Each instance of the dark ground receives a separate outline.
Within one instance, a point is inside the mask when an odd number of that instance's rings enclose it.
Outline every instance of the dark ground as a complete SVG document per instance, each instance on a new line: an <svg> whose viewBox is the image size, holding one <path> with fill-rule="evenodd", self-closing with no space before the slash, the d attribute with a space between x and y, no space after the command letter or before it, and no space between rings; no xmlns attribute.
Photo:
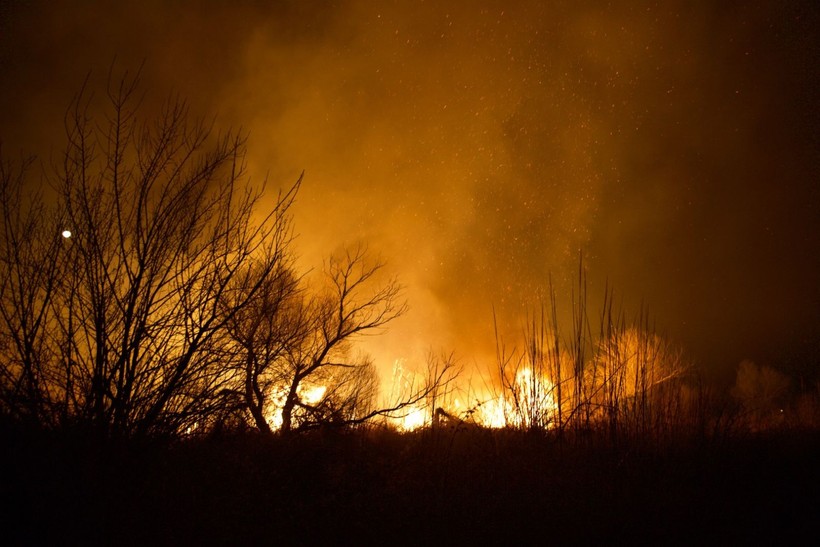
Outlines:
<svg viewBox="0 0 820 547"><path fill-rule="evenodd" d="M228 435L184 442L99 444L75 434L35 433L15 429L3 431L2 543L9 545L108 544L112 545L263 544L467 544L688 544L695 540L716 544L797 544L802 537L814 537L819 512L817 471L820 441L817 433L782 432L743 438L685 442L662 448L615 447L592 440L560 442L549 436L507 431L480 430L423 432L401 435L390 432L319 434L288 439L241 435Z"/></svg>

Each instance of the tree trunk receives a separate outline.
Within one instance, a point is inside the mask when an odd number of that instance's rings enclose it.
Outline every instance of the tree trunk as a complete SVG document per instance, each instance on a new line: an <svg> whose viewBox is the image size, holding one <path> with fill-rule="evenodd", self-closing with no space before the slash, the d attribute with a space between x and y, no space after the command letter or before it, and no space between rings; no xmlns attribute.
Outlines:
<svg viewBox="0 0 820 547"><path fill-rule="evenodd" d="M247 406L257 428L261 432L267 434L272 434L272 431L264 415L264 397L258 385L258 374L256 374L255 359L255 354L250 347L248 351L246 365L246 377L245 394Z"/></svg>
<svg viewBox="0 0 820 547"><path fill-rule="evenodd" d="M282 421L281 432L286 435L292 431L292 413L298 399L297 392L297 388L299 384L299 380L295 377L289 389L287 397L282 409Z"/></svg>

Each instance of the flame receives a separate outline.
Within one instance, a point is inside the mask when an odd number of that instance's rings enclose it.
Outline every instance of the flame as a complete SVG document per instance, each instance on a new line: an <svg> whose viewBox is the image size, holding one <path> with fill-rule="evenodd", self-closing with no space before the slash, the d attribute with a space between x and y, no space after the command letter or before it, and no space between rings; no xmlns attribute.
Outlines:
<svg viewBox="0 0 820 547"><path fill-rule="evenodd" d="M300 387L298 391L299 397L305 404L315 404L321 401L327 390L327 386L317 385L318 386L306 387Z"/></svg>
<svg viewBox="0 0 820 547"><path fill-rule="evenodd" d="M558 409L553 395L555 387L552 381L544 375L535 374L530 368L522 368L516 374L513 392L507 397L508 415L511 419L512 425L519 427L531 427L536 425L550 428L554 426L554 420Z"/></svg>
<svg viewBox="0 0 820 547"><path fill-rule="evenodd" d="M523 427L555 427L558 409L554 394L555 384L545 375L536 373L530 368L521 368L507 389L487 388L477 393L473 392L469 399L473 401L472 405L465 405L460 398L453 398L444 409L446 414L461 422L467 422L486 428ZM410 431L429 425L433 410L425 401L405 409L406 413L401 416L388 421L401 431ZM413 384L419 379L405 367L404 360L398 360L394 363L393 376L394 383L392 393L401 393L401 389Z"/></svg>
<svg viewBox="0 0 820 547"><path fill-rule="evenodd" d="M415 405L410 408L408 413L402 417L396 419L396 425L399 430L404 431L413 431L427 425L428 419L427 421L428 412L425 406Z"/></svg>
<svg viewBox="0 0 820 547"><path fill-rule="evenodd" d="M477 396L474 407L466 412L474 423L488 428L521 427L539 426L549 428L554 427L558 408L553 394L555 387L553 383L547 376L534 373L531 368L522 368L516 374L514 381L506 390L487 391Z"/></svg>
<svg viewBox="0 0 820 547"><path fill-rule="evenodd" d="M272 388L269 394L269 402L267 412L265 416L268 423L272 430L277 431L281 428L283 422L282 415L282 411L287 395L288 390L285 386L280 384ZM327 386L323 385L318 385L302 384L297 389L297 395L302 402L310 405L314 405L320 402L327 392Z"/></svg>
<svg viewBox="0 0 820 547"><path fill-rule="evenodd" d="M487 428L522 427L554 427L557 414L557 404L553 393L555 389L554 383L545 375L536 373L530 368L520 368L507 389L487 388L477 393L472 391L469 398L474 404L466 404L460 399L455 397L446 402L438 400L436 407L442 406L445 413L460 422L466 422ZM428 401L423 400L404 408L392 417L387 418L386 422L400 431L408 432L430 425L435 410ZM418 387L423 380L423 376L410 370L403 359L397 359L394 364L388 404L394 404ZM278 385L269 393L268 423L274 431L280 429L282 424L281 410L286 398L287 390L284 385ZM300 400L307 404L317 404L326 396L328 387L320 384L303 384L297 391Z"/></svg>
<svg viewBox="0 0 820 547"><path fill-rule="evenodd" d="M404 358L394 360L392 371L391 386L388 397L387 403L390 407L410 395L424 381L423 377L409 369ZM412 431L429 424L428 416L432 414L423 400L415 404L406 407L396 416L387 418L387 422L401 431Z"/></svg>
<svg viewBox="0 0 820 547"><path fill-rule="evenodd" d="M505 409L509 406L502 395L497 395L477 403L475 411L473 414L475 422L485 427L492 428L504 428L507 424L507 413Z"/></svg>

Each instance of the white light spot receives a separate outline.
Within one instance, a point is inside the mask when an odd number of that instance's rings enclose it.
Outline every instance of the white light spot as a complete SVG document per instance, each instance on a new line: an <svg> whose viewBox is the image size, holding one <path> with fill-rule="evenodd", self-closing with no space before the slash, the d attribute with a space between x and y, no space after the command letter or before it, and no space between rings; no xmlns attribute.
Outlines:
<svg viewBox="0 0 820 547"><path fill-rule="evenodd" d="M71 237L72 236L72 232L69 230L66 230L62 231L62 236L67 239Z"/></svg>

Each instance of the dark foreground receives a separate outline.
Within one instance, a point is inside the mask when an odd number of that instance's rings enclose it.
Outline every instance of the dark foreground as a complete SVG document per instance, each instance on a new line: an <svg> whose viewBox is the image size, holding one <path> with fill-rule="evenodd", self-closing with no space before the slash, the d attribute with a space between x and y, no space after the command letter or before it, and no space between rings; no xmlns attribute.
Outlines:
<svg viewBox="0 0 820 547"><path fill-rule="evenodd" d="M287 439L234 435L185 442L100 445L75 435L4 431L2 466L2 545L37 544L183 545L194 544L384 544L534 544L689 543L695 539L717 544L792 544L817 532L820 438L816 433L782 433L644 449L585 440L559 441L550 436L478 429L465 431L447 430L400 435L386 431L364 434L323 434Z"/></svg>

